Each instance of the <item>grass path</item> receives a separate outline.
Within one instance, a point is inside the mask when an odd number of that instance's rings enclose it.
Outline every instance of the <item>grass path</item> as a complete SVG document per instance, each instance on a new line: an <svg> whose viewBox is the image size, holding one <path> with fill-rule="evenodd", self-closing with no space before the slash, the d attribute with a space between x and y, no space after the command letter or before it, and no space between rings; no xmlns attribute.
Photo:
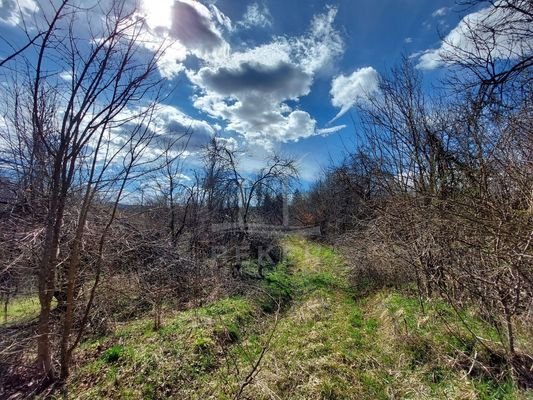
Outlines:
<svg viewBox="0 0 533 400"><path fill-rule="evenodd" d="M448 333L449 326L454 324L453 314L441 303L429 304L426 314L421 315L415 298L392 291L385 291L360 300L351 289L342 258L330 248L293 237L285 243L289 259L268 275L262 286L263 295L223 299L208 306L166 317L162 331L152 332L150 319L136 321L117 329L114 335L84 344L79 359L85 359L69 386L70 397L84 399L232 399L242 389L242 399L485 399L505 399L528 398L510 383L495 384L481 379L472 379L453 364L458 347L473 346L466 341L458 343ZM442 326L442 315L449 313L448 325ZM257 369L253 368L264 352ZM487 329L486 336L493 334Z"/></svg>

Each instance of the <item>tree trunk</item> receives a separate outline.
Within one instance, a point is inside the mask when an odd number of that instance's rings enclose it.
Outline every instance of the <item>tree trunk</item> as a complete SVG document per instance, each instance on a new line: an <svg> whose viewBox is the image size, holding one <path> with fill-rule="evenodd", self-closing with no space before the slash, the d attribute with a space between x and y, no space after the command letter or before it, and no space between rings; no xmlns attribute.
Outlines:
<svg viewBox="0 0 533 400"><path fill-rule="evenodd" d="M46 289L42 289L39 296L40 302L40 310L38 326L37 349L37 363L46 377L50 379L53 378L53 371L51 357L51 351L49 337L50 331L49 333L50 309L50 300L46 293Z"/></svg>
<svg viewBox="0 0 533 400"><path fill-rule="evenodd" d="M59 239L65 204L66 193L59 190L59 168L55 168L55 188L53 189L47 219L47 225L42 257L40 261L39 274L39 292L40 310L38 326L37 347L37 365L41 367L44 375L49 379L53 378L54 374L52 360L50 338L50 322L51 302L55 291L56 267L56 261L59 250Z"/></svg>
<svg viewBox="0 0 533 400"><path fill-rule="evenodd" d="M61 338L60 361L61 366L60 375L60 379L64 380L68 378L71 354L71 351L69 347L70 337L73 323L75 306L74 301L75 284L80 260L80 253L81 239L77 238L73 244L72 254L70 258L67 273L67 282L66 305L63 322L63 326Z"/></svg>

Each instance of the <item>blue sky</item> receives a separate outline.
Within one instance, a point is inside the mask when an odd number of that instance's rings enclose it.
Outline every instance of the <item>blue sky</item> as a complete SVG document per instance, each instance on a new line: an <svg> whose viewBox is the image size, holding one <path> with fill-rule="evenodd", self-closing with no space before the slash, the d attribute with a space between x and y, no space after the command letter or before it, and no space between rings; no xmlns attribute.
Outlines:
<svg viewBox="0 0 533 400"><path fill-rule="evenodd" d="M427 85L436 82L443 70L436 51L442 47L441 36L454 35L466 10L459 9L453 0L344 0L327 2L320 0L269 0L259 1L227 0L142 0L140 14L146 18L151 37L160 38L172 43L160 66L160 73L165 77L168 88L174 88L160 111L160 126L168 132L178 134L189 126L194 130L194 144L199 146L214 134L244 152L243 167L252 170L261 164L263 158L276 151L300 159L302 179L310 181L317 177L321 167L341 158L345 149L354 147L354 129L350 115L357 119L353 106L377 91L377 79L398 63L402 54L412 56L423 74ZM28 20L45 6L33 0L0 0L0 36L15 42L20 36L20 24L23 19ZM195 160L191 158L189 167L194 168ZM7 51L0 48L0 57Z"/></svg>

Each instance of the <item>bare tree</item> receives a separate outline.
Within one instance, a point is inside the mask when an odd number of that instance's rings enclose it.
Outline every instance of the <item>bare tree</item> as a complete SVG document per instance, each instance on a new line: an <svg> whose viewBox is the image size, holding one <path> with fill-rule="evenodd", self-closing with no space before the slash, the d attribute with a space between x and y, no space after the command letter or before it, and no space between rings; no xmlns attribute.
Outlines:
<svg viewBox="0 0 533 400"><path fill-rule="evenodd" d="M488 65L488 59L476 66L461 50L454 54L457 66L473 68L459 80L448 80L444 100L431 98L422 92L421 77L407 59L387 76L381 78L379 94L360 106L362 146L347 159L359 158L356 164L345 163L328 171L325 178L306 197L310 209L313 204L317 220L329 227L325 232L333 236L346 232L343 242L354 262L354 274L367 289L404 283L407 279L417 283L422 309L426 298L437 296L445 299L460 315L465 308L472 307L500 333L500 344L488 343L477 335L476 327L462 321L478 345L490 353L498 353L507 360L510 371L517 380L530 379L529 362L516 333L517 327L530 325L531 295L533 291L530 263L533 223L531 216L532 170L531 166L532 142L530 68L523 65L503 80L491 81L474 72L481 64ZM523 33L521 40L527 40L528 30L522 31L518 23L508 27L516 35ZM360 200L346 207L346 192ZM498 2L488 12L498 14L505 2ZM493 61L499 66L516 62L514 56L506 60ZM486 26L480 25L472 33L481 37ZM479 52L479 56L490 57L491 52ZM520 40L514 36L512 47ZM479 47L486 41L479 39Z"/></svg>
<svg viewBox="0 0 533 400"><path fill-rule="evenodd" d="M114 2L107 7L101 6L96 10L79 8L65 1L53 10L52 20L43 15L43 21L47 22L42 34L30 45L35 57L12 60L22 65L27 73L21 77L22 86L15 82L14 112L9 119L13 122L7 150L20 158L6 158L14 171L25 178L20 182L28 182L24 193L30 193L27 201L34 210L43 207L42 222L44 228L41 253L38 258L40 311L37 340L37 362L46 376L54 376L52 347L50 342L51 316L51 301L59 286L60 300L65 304L61 333L61 378L68 377L71 354L77 339L71 346L70 337L74 318L76 291L78 284L81 254L88 215L95 200L104 189L114 194L109 221L101 236L100 249L105 245L107 231L114 218L118 203L128 182L144 163L143 152L149 144L153 135L150 125L159 94L159 75L155 72L163 47L147 53L142 46L145 29L143 20L136 17L136 10L126 1ZM70 243L62 243L65 229L65 212L75 195L79 200L77 216L72 222L75 226ZM74 33L74 27L84 15L89 19L94 11L103 13L104 19L101 25L84 34ZM64 270L64 293L57 275ZM134 107L134 102L149 98L141 107Z"/></svg>
<svg viewBox="0 0 533 400"><path fill-rule="evenodd" d="M441 55L445 61L459 68L459 73L452 81L460 88L468 88L477 90L476 97L477 103L498 102L508 103L517 99L515 95L521 92L520 86L531 86L531 69L533 65L533 4L528 0L463 0L461 4L471 7L480 5L485 7L475 14L476 18L467 16L460 26L460 33L463 37L462 41L445 40L445 49Z"/></svg>

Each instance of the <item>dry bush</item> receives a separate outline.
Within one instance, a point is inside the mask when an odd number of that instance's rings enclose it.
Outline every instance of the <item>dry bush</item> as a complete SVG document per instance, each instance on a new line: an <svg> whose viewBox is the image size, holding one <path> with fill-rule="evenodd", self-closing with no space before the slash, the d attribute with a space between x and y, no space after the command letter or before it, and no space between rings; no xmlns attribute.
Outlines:
<svg viewBox="0 0 533 400"><path fill-rule="evenodd" d="M350 271L350 281L358 296L365 296L375 291L388 287L399 287L415 281L416 277L415 269L411 267L404 261L402 256L397 253L403 250L399 248L395 250L391 247L391 243L379 239L379 236L375 234L370 229L364 232L352 232L342 235L336 242L342 253L347 261Z"/></svg>

